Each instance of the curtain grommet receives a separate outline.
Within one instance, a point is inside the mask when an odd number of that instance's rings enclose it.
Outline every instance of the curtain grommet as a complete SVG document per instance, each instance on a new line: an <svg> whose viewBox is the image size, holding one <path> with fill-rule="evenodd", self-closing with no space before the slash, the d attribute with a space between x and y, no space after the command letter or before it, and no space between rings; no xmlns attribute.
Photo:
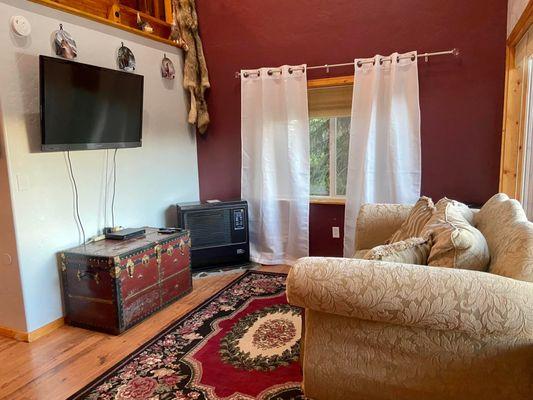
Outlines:
<svg viewBox="0 0 533 400"><path fill-rule="evenodd" d="M268 70L267 72L269 76L272 76L273 75L273 71L272 70Z"/></svg>
<svg viewBox="0 0 533 400"><path fill-rule="evenodd" d="M291 68L288 69L289 74L292 74L293 73L293 69Z"/></svg>

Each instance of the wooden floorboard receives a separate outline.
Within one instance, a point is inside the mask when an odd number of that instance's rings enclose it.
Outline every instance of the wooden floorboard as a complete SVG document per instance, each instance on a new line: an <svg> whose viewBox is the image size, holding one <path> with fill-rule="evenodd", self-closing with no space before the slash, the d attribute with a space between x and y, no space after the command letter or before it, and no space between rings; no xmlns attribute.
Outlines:
<svg viewBox="0 0 533 400"><path fill-rule="evenodd" d="M64 326L32 343L21 342L11 339L0 337L0 400L62 400L74 393L128 355L141 345L149 340L166 327L197 306L238 277L240 273L225 273L194 280L191 293L119 336L114 336L69 326ZM288 272L289 266L264 266L259 269L265 271Z"/></svg>

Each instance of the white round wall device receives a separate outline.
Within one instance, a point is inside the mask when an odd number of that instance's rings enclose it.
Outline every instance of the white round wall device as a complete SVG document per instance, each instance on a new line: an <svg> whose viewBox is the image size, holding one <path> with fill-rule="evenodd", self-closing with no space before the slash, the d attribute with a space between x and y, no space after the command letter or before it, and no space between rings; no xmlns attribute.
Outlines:
<svg viewBox="0 0 533 400"><path fill-rule="evenodd" d="M12 29L17 35L25 37L30 35L31 31L31 25L30 23L25 17L21 16L13 16L11 19L11 27Z"/></svg>

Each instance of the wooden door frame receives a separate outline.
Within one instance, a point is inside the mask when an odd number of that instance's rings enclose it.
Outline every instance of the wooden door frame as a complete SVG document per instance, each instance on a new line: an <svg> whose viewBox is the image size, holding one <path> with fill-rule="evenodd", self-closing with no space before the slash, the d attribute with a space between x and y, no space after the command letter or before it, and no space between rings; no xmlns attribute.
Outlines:
<svg viewBox="0 0 533 400"><path fill-rule="evenodd" d="M507 40L506 49L505 91L504 104L500 170L499 191L507 194L511 197L520 200L522 194L524 150L525 146L525 113L522 113L522 105L527 99L527 95L522 78L515 67L516 48L533 24L533 1L530 0L524 11Z"/></svg>

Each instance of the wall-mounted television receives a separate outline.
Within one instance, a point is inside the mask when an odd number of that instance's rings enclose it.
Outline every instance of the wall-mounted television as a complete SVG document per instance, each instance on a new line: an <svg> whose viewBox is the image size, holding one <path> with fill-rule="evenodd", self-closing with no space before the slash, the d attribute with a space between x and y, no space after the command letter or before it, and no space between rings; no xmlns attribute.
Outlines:
<svg viewBox="0 0 533 400"><path fill-rule="evenodd" d="M40 148L44 151L56 151L140 147L142 142L143 86L143 76L134 74L41 55L39 59L40 67L40 110L42 143Z"/></svg>

